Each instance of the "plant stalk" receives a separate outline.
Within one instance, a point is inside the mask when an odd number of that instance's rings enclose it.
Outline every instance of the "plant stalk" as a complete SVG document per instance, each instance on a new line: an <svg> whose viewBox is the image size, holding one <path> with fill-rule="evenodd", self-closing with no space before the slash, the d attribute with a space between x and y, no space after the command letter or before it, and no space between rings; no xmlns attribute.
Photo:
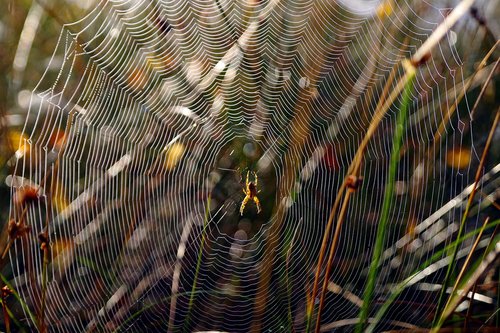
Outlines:
<svg viewBox="0 0 500 333"><path fill-rule="evenodd" d="M201 242L199 248L197 261L194 278L189 300L188 307L188 312L186 316L186 320L184 322L184 331L187 331L189 328L189 324L191 315L191 311L194 303L196 289L197 285L197 281L201 265L201 263L206 236L206 229L208 224L210 209L211 194L208 195L207 205L205 213L204 224L203 226Z"/></svg>
<svg viewBox="0 0 500 333"><path fill-rule="evenodd" d="M356 332L362 332L370 310L370 307L373 296L378 273L379 264L384 248L386 228L389 222L389 216L394 194L394 187L403 139L406 127L414 84L416 69L408 60L403 62L407 74L405 87L402 98L401 107L397 119L393 142L387 183L385 189L384 200L382 206L380 221L378 227L371 264L369 270L366 289L364 295L363 305L360 312L360 320L356 328Z"/></svg>
<svg viewBox="0 0 500 333"><path fill-rule="evenodd" d="M475 179L472 190L469 196L466 206L459 228L457 235L457 239L461 237L464 231L466 222L472 202L475 196L486 158L495 131L500 117L500 108L498 108L489 134L481 158L479 165L476 172ZM441 312L447 287L450 281L452 272L459 248L458 243L456 243L453 248L453 252L452 257L447 269L440 293L432 326L434 327L438 325L438 321L441 316Z"/></svg>

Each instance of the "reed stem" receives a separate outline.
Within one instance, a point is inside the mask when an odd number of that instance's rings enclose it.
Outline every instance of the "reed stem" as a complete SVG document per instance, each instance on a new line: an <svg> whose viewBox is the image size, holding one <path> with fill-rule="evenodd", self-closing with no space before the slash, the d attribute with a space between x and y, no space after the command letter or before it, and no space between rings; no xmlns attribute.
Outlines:
<svg viewBox="0 0 500 333"><path fill-rule="evenodd" d="M464 231L466 222L473 199L477 190L477 186L479 182L487 155L491 144L492 139L500 118L500 108L498 108L489 134L481 158L479 165L476 172L475 179L472 190L469 196L466 206L459 228L456 238L460 238ZM452 273L458 252L459 248L459 244L457 242L453 248L453 254L447 269L440 293L432 326L434 327L438 325L439 318L442 316L441 311L443 307L443 304L447 287L449 285Z"/></svg>
<svg viewBox="0 0 500 333"><path fill-rule="evenodd" d="M388 179L386 185L380 220L378 227L371 264L369 270L366 289L365 290L363 304L360 314L360 320L356 328L356 332L362 332L370 310L370 305L373 297L375 285L377 279L379 263L384 249L385 237L386 229L389 221L389 217L394 194L394 188L398 164L400 159L400 153L403 142L403 138L406 127L414 84L415 74L415 67L408 61L403 61L407 74L405 88L403 92L401 106L397 118L390 161Z"/></svg>

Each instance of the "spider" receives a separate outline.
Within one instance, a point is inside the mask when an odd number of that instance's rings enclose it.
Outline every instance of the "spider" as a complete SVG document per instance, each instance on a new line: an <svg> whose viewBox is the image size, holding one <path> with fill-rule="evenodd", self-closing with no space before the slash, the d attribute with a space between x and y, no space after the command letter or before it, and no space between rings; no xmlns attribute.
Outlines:
<svg viewBox="0 0 500 333"><path fill-rule="evenodd" d="M240 213L242 216L246 205L248 201L252 200L255 202L257 209L257 213L261 213L261 207L260 202L257 196L258 191L257 190L258 182L258 178L257 174L253 171L254 177L254 179L255 183L250 181L249 180L250 171L247 172L246 180L246 184L245 189L241 189L245 195L245 197L242 202L240 209Z"/></svg>

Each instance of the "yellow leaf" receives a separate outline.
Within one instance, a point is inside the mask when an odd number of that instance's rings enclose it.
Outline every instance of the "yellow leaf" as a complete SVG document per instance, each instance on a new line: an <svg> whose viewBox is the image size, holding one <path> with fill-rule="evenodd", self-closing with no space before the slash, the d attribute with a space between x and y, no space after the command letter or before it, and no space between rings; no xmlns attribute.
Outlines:
<svg viewBox="0 0 500 333"><path fill-rule="evenodd" d="M466 147L459 147L452 149L448 150L446 157L446 162L447 166L457 169L466 169L470 164L472 156L471 150Z"/></svg>
<svg viewBox="0 0 500 333"><path fill-rule="evenodd" d="M392 1L390 0L385 1L381 2L377 9L377 15L380 19L384 19L383 18L391 15L393 10L392 5Z"/></svg>
<svg viewBox="0 0 500 333"><path fill-rule="evenodd" d="M16 158L19 159L26 155L28 155L29 151L29 145L26 140L28 139L28 137L20 132L21 131L11 130L8 134L9 143L12 149L16 150L15 151Z"/></svg>
<svg viewBox="0 0 500 333"><path fill-rule="evenodd" d="M55 190L52 197L52 202L56 209L59 213L63 211L69 204L69 203L64 193L64 188L60 181L58 180L57 179L55 186L54 185Z"/></svg>
<svg viewBox="0 0 500 333"><path fill-rule="evenodd" d="M52 243L51 248L53 258L56 258L61 252L67 248L72 250L73 244L73 240L71 239L58 239Z"/></svg>
<svg viewBox="0 0 500 333"><path fill-rule="evenodd" d="M138 69L134 69L134 70L130 72L127 78L127 82L130 87L135 90L139 90L143 89L146 83L147 79L146 75L145 74L142 70Z"/></svg>
<svg viewBox="0 0 500 333"><path fill-rule="evenodd" d="M179 162L184 152L184 145L181 143L174 143L167 149L166 154L165 166L168 170L172 170Z"/></svg>

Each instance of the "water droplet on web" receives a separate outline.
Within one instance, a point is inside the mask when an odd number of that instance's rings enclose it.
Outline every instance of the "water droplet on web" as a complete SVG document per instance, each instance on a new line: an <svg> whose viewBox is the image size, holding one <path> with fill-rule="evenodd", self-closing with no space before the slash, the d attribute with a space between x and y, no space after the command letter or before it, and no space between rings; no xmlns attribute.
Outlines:
<svg viewBox="0 0 500 333"><path fill-rule="evenodd" d="M305 88L309 87L310 83L310 81L308 77L301 77L301 79L299 81L299 85L301 88Z"/></svg>

